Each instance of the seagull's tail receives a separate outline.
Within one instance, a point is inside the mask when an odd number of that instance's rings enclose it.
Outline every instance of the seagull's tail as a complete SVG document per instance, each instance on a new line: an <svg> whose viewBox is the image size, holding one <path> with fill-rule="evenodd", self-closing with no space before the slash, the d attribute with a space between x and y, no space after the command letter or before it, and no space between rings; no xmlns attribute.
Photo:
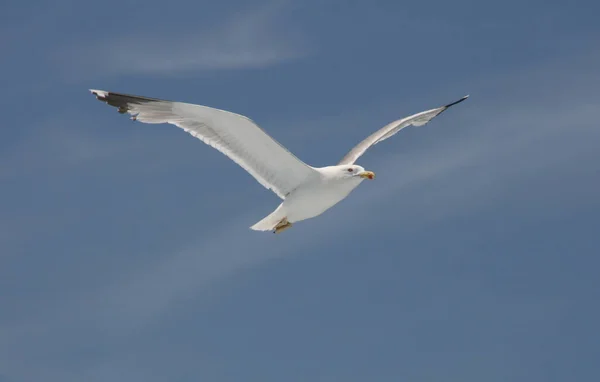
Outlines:
<svg viewBox="0 0 600 382"><path fill-rule="evenodd" d="M282 203L273 212L249 228L253 230L262 231L269 231L273 230L278 223L285 217L285 213L282 207Z"/></svg>

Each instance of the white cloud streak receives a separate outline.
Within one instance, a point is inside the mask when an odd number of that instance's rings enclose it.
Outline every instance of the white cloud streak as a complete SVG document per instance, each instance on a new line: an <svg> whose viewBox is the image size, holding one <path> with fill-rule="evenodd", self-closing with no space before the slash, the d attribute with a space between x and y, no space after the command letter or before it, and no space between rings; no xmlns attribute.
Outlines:
<svg viewBox="0 0 600 382"><path fill-rule="evenodd" d="M187 29L164 32L156 32L148 31L142 34L108 36L104 41L84 47L75 46L69 55L76 58L70 71L110 75L136 75L140 74L169 75L211 70L250 69L267 67L300 58L310 52L306 43L298 34L293 33L283 20L285 16L285 6L278 3L272 3L261 7L235 14L227 20L212 28Z"/></svg>

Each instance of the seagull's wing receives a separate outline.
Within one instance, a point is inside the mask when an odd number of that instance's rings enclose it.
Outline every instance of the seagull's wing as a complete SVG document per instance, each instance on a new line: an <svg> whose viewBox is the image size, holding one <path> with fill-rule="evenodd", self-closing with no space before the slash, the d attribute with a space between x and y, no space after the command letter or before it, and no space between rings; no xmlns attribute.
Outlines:
<svg viewBox="0 0 600 382"><path fill-rule="evenodd" d="M132 119L149 124L169 123L177 126L226 155L252 175L263 186L274 191L282 199L299 185L317 174L316 170L301 161L280 144L272 138L251 120L243 116L229 112L204 106L97 90L90 90L99 100L118 108L119 113L128 113L132 115Z"/></svg>
<svg viewBox="0 0 600 382"><path fill-rule="evenodd" d="M346 154L338 164L341 165L345 165L352 164L372 146L392 136L397 133L402 129L409 126L422 126L441 113L450 107L459 103L468 98L468 95L459 100L444 106L418 113L402 119L393 122L380 129L365 139Z"/></svg>

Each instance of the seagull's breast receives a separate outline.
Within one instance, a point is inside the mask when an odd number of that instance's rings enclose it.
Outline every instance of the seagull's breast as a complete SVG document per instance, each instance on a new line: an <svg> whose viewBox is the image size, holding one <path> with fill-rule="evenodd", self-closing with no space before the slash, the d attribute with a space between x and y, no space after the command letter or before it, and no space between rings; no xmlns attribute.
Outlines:
<svg viewBox="0 0 600 382"><path fill-rule="evenodd" d="M336 180L320 179L317 181L307 183L299 187L295 190L284 200L283 205L287 215L288 221L295 222L311 218L319 215L335 205L348 196L349 193L361 183L362 179L358 178L349 178L351 179Z"/></svg>

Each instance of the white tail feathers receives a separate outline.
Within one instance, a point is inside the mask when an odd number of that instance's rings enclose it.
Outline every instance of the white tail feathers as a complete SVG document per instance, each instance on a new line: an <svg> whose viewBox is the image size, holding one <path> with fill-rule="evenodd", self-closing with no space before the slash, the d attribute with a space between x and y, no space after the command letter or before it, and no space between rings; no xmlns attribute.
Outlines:
<svg viewBox="0 0 600 382"><path fill-rule="evenodd" d="M285 213L282 209L282 203L273 212L249 228L258 231L269 231L273 230L278 223L285 217Z"/></svg>

